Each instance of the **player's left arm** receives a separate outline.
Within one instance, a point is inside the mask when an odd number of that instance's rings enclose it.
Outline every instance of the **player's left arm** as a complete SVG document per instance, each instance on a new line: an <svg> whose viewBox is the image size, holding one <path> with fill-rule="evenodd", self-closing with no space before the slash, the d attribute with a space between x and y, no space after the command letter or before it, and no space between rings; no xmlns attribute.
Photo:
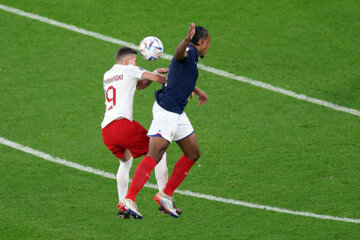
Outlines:
<svg viewBox="0 0 360 240"><path fill-rule="evenodd" d="M208 103L208 97L206 93L202 90L199 88L195 86L194 90L193 91L193 92L190 97L192 98L194 94L198 95L198 103L201 107L205 101L207 105Z"/></svg>
<svg viewBox="0 0 360 240"><path fill-rule="evenodd" d="M147 79L139 79L137 83L136 88L137 89L139 90L144 89L149 86L149 85L153 82Z"/></svg>
<svg viewBox="0 0 360 240"><path fill-rule="evenodd" d="M167 73L169 69L167 68L157 68L153 73L149 72L144 72L142 75L142 79L138 80L138 82L136 88L137 89L143 89L149 86L152 82L165 83L167 79L166 76L160 74L163 73Z"/></svg>

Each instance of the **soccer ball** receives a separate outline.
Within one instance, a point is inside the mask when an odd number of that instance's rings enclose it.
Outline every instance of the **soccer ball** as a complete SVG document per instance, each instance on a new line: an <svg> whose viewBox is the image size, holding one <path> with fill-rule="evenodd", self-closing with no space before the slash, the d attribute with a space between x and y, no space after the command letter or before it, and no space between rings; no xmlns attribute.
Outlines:
<svg viewBox="0 0 360 240"><path fill-rule="evenodd" d="M163 45L160 39L156 37L152 36L148 36L150 37L146 37L140 42L139 49L140 55L145 59L150 61L151 60L155 60L159 58L162 55L163 51Z"/></svg>

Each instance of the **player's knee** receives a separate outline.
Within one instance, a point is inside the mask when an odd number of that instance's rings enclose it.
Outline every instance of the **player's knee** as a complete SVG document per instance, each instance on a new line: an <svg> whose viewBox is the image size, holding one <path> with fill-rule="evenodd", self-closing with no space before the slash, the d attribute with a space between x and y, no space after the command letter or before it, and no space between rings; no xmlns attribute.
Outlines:
<svg viewBox="0 0 360 240"><path fill-rule="evenodd" d="M126 150L124 156L124 158L119 160L122 160L120 161L126 162L130 160L132 156L130 151L128 150Z"/></svg>
<svg viewBox="0 0 360 240"><path fill-rule="evenodd" d="M163 151L147 151L149 152L145 155L152 157L150 158L153 158L158 164L160 160L161 160L164 153Z"/></svg>
<svg viewBox="0 0 360 240"><path fill-rule="evenodd" d="M163 153L164 155L165 150L160 149L162 150L157 149L157 150L152 149L151 151L150 148L147 154L147 156L149 156L153 158L157 163L162 159Z"/></svg>
<svg viewBox="0 0 360 240"><path fill-rule="evenodd" d="M200 158L201 154L200 150L198 150L193 152L190 154L190 155L189 159L193 161L196 161Z"/></svg>
<svg viewBox="0 0 360 240"><path fill-rule="evenodd" d="M199 150L196 155L196 160L198 160L200 158L201 154L200 150Z"/></svg>

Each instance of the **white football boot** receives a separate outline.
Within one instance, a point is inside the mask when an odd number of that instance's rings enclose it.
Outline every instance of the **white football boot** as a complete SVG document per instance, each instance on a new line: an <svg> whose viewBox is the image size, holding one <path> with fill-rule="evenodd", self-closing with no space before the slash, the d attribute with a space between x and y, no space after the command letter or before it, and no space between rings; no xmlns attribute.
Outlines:
<svg viewBox="0 0 360 240"><path fill-rule="evenodd" d="M176 218L178 218L178 214L175 207L174 208L173 199L172 197L168 195L163 192L160 192L155 195L154 200L163 208L164 212Z"/></svg>
<svg viewBox="0 0 360 240"><path fill-rule="evenodd" d="M130 216L134 218L135 219L142 219L142 215L141 214L138 210L136 203L134 202L130 199L125 198L122 203L123 203L124 208L129 212Z"/></svg>

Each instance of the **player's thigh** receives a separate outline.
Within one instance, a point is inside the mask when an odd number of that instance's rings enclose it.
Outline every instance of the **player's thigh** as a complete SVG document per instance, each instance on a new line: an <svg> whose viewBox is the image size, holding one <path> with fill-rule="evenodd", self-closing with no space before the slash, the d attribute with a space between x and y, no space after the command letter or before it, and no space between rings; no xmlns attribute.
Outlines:
<svg viewBox="0 0 360 240"><path fill-rule="evenodd" d="M148 132L148 136L151 137L161 137L165 139L170 143L174 138L177 128L179 120L180 115L172 112L170 112L164 109L155 102L153 108L153 119L150 127Z"/></svg>
<svg viewBox="0 0 360 240"><path fill-rule="evenodd" d="M137 158L144 155L148 152L149 142L149 138L147 135L147 131L142 125L137 122L133 120L131 123L131 127L128 128L128 132L126 135L126 141L124 147L130 151L132 156L135 158Z"/></svg>
<svg viewBox="0 0 360 240"><path fill-rule="evenodd" d="M178 142L188 137L194 133L194 130L192 125L190 121L185 112L183 112L180 116L178 121L176 131L173 140L177 142Z"/></svg>
<svg viewBox="0 0 360 240"><path fill-rule="evenodd" d="M200 157L200 150L197 141L196 136L194 133L189 136L179 141L177 141L178 146L179 145L183 152L190 160L195 161Z"/></svg>
<svg viewBox="0 0 360 240"><path fill-rule="evenodd" d="M163 155L166 151L170 143L169 141L159 136L157 137L150 137L149 145L149 149L147 155L148 156L152 157L156 162L159 162L162 158Z"/></svg>
<svg viewBox="0 0 360 240"><path fill-rule="evenodd" d="M102 130L103 141L106 146L117 158L124 159L125 157L125 152L126 150L123 145L118 144L116 140L113 137L115 130L117 130L115 124L113 123L107 126L103 129Z"/></svg>

